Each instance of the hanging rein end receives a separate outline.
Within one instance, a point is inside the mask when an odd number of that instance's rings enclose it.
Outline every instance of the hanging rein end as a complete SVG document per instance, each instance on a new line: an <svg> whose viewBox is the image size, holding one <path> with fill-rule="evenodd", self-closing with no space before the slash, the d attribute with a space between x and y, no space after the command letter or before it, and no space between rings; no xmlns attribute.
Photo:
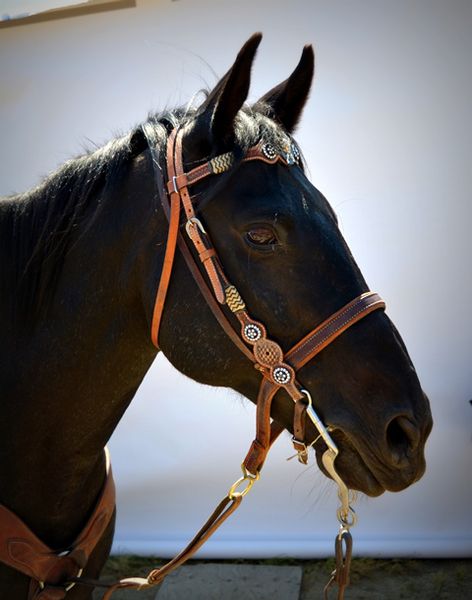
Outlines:
<svg viewBox="0 0 472 600"><path fill-rule="evenodd" d="M348 528L341 526L340 530L335 539L335 562L336 560L335 570L332 572L331 577L324 589L324 600L329 600L329 591L332 586L336 584L338 588L337 600L343 600L345 589L350 583L350 570L352 555L353 540Z"/></svg>
<svg viewBox="0 0 472 600"><path fill-rule="evenodd" d="M107 589L102 598L102 600L110 600L113 593L119 589L132 589L139 590L144 589L153 585L149 583L147 578L133 577L129 577L121 580Z"/></svg>

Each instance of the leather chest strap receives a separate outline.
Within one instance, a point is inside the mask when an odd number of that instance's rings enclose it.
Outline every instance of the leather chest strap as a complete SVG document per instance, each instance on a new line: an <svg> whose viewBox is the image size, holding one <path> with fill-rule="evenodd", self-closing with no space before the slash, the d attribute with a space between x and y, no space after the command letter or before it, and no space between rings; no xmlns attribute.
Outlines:
<svg viewBox="0 0 472 600"><path fill-rule="evenodd" d="M86 524L72 545L68 553L59 555L36 536L18 516L4 506L0 505L0 561L18 571L32 578L33 582L30 588L30 598L45 600L54 600L64 597L66 590L64 584L78 576L85 567L89 557L104 533L112 517L115 506L115 487L107 451L106 455L107 465L107 477L99 499L93 512Z"/></svg>

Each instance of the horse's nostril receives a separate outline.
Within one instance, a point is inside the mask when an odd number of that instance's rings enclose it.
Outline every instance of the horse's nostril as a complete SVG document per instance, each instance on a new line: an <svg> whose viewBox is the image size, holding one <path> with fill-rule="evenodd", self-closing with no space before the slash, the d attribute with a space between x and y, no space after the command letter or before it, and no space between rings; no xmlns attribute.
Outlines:
<svg viewBox="0 0 472 600"><path fill-rule="evenodd" d="M399 465L409 459L411 452L415 450L418 446L420 434L417 428L410 419L404 416L397 416L389 424L386 431L386 439L388 447L390 451L393 462Z"/></svg>

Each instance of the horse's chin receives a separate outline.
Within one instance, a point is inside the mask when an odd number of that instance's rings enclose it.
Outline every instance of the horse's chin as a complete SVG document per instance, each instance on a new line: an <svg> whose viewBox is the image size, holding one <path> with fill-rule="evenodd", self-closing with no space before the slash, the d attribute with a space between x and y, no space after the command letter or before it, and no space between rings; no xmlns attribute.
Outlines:
<svg viewBox="0 0 472 600"><path fill-rule="evenodd" d="M355 457L350 453L348 465L346 460L342 460L341 455L339 455L335 462L336 469L339 475L349 489L356 490L361 492L371 497L375 497L379 496L385 492L387 488L382 485L371 471L362 460L359 454ZM325 476L332 479L322 463L322 452L316 451L316 458L318 466Z"/></svg>
<svg viewBox="0 0 472 600"><path fill-rule="evenodd" d="M384 465L378 464L376 470L365 461L360 453L353 449L340 447L340 452L335 462L336 471L349 489L359 491L371 497L377 497L386 491L393 492L399 492L407 488L421 478L425 470L424 458L417 461L414 468L403 471L389 469ZM316 458L319 468L327 477L331 478L322 463L322 456L324 449L320 450L316 449Z"/></svg>
<svg viewBox="0 0 472 600"><path fill-rule="evenodd" d="M393 492L401 492L419 480L423 476L426 466L422 445L408 455L408 459L400 464L392 461L388 462L380 451L374 452L370 447L363 443L360 436L348 436L341 429L337 428L331 434L333 440L338 448L338 454L333 464L337 473L349 489L359 491L371 497L377 497L386 491ZM316 458L319 468L327 477L332 478L324 466L322 460L323 453L327 450L325 444L321 441L315 445Z"/></svg>

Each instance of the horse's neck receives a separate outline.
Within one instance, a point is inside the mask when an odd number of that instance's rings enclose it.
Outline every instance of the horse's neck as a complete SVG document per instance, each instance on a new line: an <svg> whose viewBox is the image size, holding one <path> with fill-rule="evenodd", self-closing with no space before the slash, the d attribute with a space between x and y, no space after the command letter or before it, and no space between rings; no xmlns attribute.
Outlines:
<svg viewBox="0 0 472 600"><path fill-rule="evenodd" d="M148 214L140 214L140 202L147 207L151 202L152 186L139 197L133 190L143 190L143 178L132 170L126 184L121 188L119 197L106 199L114 211L120 211L127 202L133 203L134 211L129 211L128 232L122 220L103 214L74 245L65 258L64 268L47 316L9 341L12 349L8 368L1 369L3 388L0 424L0 501L25 518L35 532L51 545L58 546L68 542L80 529L100 490L104 475L103 448L135 393L156 353L149 341L148 320L150 293L142 289L143 272L147 270L149 279L159 267L156 257L146 256L146 237L154 224Z"/></svg>

